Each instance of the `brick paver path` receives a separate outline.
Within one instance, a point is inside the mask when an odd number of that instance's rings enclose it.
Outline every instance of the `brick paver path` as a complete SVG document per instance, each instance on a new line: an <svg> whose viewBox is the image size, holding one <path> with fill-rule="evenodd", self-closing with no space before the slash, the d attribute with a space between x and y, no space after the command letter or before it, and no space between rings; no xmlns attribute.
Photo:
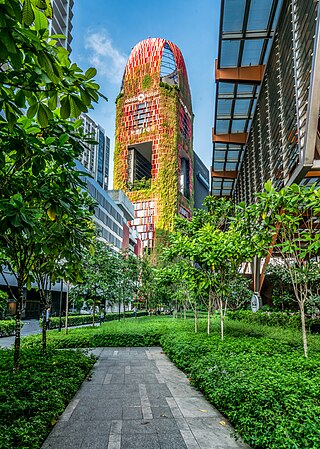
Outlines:
<svg viewBox="0 0 320 449"><path fill-rule="evenodd" d="M98 348L93 351L99 358L94 368L92 379L83 383L80 389L63 414L43 445L41 449L195 449L232 449L251 448L230 436L233 430L220 413L207 402L203 395L191 386L185 375L170 362L161 349L162 348Z"/></svg>

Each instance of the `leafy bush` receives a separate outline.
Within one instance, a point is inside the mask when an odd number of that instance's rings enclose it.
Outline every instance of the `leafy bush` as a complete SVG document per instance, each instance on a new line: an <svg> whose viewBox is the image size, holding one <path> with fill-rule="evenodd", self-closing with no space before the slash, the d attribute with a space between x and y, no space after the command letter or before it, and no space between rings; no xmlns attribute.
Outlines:
<svg viewBox="0 0 320 449"><path fill-rule="evenodd" d="M255 313L249 310L240 310L238 311L229 311L227 317L233 320L243 320L249 323L253 323L270 326L278 326L297 329L301 327L301 319L299 313L291 314L286 313L282 312L259 311ZM319 319L306 318L306 326L308 330L314 324L320 323Z"/></svg>
<svg viewBox="0 0 320 449"><path fill-rule="evenodd" d="M243 439L255 449L316 449L320 438L320 391L318 387L320 381L319 352L306 359L289 342L280 344L270 338L236 337L228 337L222 343L218 336L192 335L188 333L164 335L161 340L162 347L174 363L191 377L192 381L221 412L226 415Z"/></svg>
<svg viewBox="0 0 320 449"><path fill-rule="evenodd" d="M254 449L317 449L320 436L320 391L318 387L320 380L320 336L310 336L310 354L308 360L303 357L300 329L271 327L252 322L231 320L226 321L226 336L224 342L220 341L219 329L220 323L218 318L212 318L212 336L205 335L206 319L199 319L199 334L193 334L193 319L177 320L170 317L145 317L138 320L134 319L105 323L100 327L71 329L68 335L54 331L48 333L48 346L52 348L101 346L143 346L160 345L175 364L186 372L193 382L221 412L225 414L235 427L237 433ZM40 347L41 336L30 336L23 340L24 347Z"/></svg>
<svg viewBox="0 0 320 449"><path fill-rule="evenodd" d="M143 317L138 320L132 319L124 319L103 324L97 328L91 327L70 329L67 335L63 332L59 333L55 331L48 333L47 340L48 347L55 348L83 348L107 346L125 347L126 346L158 346L160 343L160 336L170 327L170 323L174 325L174 321L171 317L170 319L151 317ZM32 335L23 339L22 344L27 347L39 347L41 343L41 335Z"/></svg>
<svg viewBox="0 0 320 449"><path fill-rule="evenodd" d="M49 352L45 358L38 350L23 349L21 356L21 370L13 375L13 352L9 350L0 350L0 445L1 449L24 448L36 448L40 446L55 423L57 418L63 411L78 389L93 365L95 358L85 356L81 351L67 351Z"/></svg>
<svg viewBox="0 0 320 449"><path fill-rule="evenodd" d="M68 315L68 327L77 326L88 324L92 324L93 320L93 315ZM59 327L60 317L50 317L50 329L58 329ZM119 316L118 313L110 313L106 314L104 320L105 322L110 321L118 320ZM127 317L133 317L133 311L126 311L125 313ZM95 318L95 322L100 322L100 315L96 313ZM145 311L140 311L142 312L137 312L137 316L145 316ZM65 327L65 319L64 315L61 319L62 323L62 327ZM42 320L40 320L40 326L42 326ZM123 317L123 313L121 313L121 317Z"/></svg>
<svg viewBox="0 0 320 449"><path fill-rule="evenodd" d="M0 320L0 337L2 337L14 335L15 331L16 322L12 319L8 320Z"/></svg>

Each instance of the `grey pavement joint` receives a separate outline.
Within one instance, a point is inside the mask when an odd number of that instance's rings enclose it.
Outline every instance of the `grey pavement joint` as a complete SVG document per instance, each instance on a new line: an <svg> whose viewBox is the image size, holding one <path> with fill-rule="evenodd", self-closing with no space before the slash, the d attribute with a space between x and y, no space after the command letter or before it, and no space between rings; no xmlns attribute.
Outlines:
<svg viewBox="0 0 320 449"><path fill-rule="evenodd" d="M190 385L186 375L172 364L160 348L97 348L91 351L100 358L94 367L91 379L84 381L78 392L69 404L41 448L44 449L154 449L251 449L246 445L232 436L233 430L225 418L205 399L203 395Z"/></svg>

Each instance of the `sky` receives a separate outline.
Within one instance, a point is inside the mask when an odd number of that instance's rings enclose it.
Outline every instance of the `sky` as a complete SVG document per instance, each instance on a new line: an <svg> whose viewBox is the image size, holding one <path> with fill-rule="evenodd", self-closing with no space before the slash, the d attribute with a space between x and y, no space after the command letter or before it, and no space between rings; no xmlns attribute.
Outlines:
<svg viewBox="0 0 320 449"><path fill-rule="evenodd" d="M93 65L98 71L96 78L101 87L101 91L107 96L109 101L101 100L88 114L104 128L111 141L110 170L111 184L108 188L112 188L113 155L115 127L115 99L119 93L123 74L127 60L133 47L140 41L149 37L160 37L170 40L180 48L186 65L191 93L194 117L194 150L209 169L212 159L212 146L211 131L213 124L214 98L214 62L217 56L220 9L220 0L142 0L75 0L74 6L72 50L71 59L84 70Z"/></svg>

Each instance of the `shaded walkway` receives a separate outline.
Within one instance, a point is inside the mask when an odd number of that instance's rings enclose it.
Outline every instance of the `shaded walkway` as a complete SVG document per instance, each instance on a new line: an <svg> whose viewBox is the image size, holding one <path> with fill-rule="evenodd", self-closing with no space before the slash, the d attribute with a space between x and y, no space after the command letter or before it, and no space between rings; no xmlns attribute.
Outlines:
<svg viewBox="0 0 320 449"><path fill-rule="evenodd" d="M186 376L171 363L160 348L98 348L93 351L99 358L95 366L91 381L85 381L76 395L69 405L42 447L44 449L172 449L237 449L250 447L230 437L232 429L217 410L212 407L199 392L190 385Z"/></svg>

